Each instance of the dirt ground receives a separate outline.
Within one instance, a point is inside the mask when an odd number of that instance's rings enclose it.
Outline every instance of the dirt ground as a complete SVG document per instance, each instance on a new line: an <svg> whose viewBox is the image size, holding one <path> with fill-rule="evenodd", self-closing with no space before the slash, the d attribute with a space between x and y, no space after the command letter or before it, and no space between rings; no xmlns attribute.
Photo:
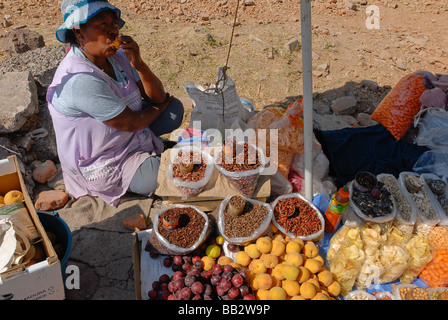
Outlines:
<svg viewBox="0 0 448 320"><path fill-rule="evenodd" d="M205 86L216 82L218 68L226 65L231 39L232 43L228 63L228 75L235 81L238 95L254 100L257 109L284 101L288 97L302 95L302 62L301 50L290 52L284 46L292 40L301 40L300 1L278 0L109 0L121 9L126 25L120 32L133 36L140 45L143 56L153 70L163 81L168 91L176 96L187 96L182 84L189 82L195 82ZM344 0L313 0L312 5L313 86L315 91L320 93L343 89L347 82L359 83L363 79L376 81L380 86L392 86L403 76L414 71L423 69L436 73L448 73L448 31L446 19L448 15L448 1L423 0L393 1L366 0L362 1ZM53 33L63 21L60 11L60 0L0 0L0 22L7 20L12 24L7 27L2 23L0 37L13 28L27 28L43 34L47 46L58 44ZM365 10L373 4L376 14ZM5 53L0 51L0 59L6 58ZM237 18L232 39L235 14Z"/></svg>

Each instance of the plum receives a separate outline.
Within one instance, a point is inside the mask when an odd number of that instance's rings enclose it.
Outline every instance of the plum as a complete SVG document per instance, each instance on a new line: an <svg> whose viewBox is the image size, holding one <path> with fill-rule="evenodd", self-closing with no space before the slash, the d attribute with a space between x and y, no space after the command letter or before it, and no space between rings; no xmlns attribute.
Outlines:
<svg viewBox="0 0 448 320"><path fill-rule="evenodd" d="M187 275L184 280L185 286L191 287L193 284L194 283L196 282L197 278L196 276L192 275Z"/></svg>
<svg viewBox="0 0 448 320"><path fill-rule="evenodd" d="M239 274L235 274L232 278L231 281L233 285L234 286L238 288L238 287L242 286L244 281L243 277Z"/></svg>
<svg viewBox="0 0 448 320"><path fill-rule="evenodd" d="M164 267L167 267L168 268L172 266L172 263L173 261L171 257L166 257L165 259L164 257L163 263Z"/></svg>
<svg viewBox="0 0 448 320"><path fill-rule="evenodd" d="M184 273L181 271L176 271L173 275L173 277L172 275L173 280L178 280L176 279L180 278L184 276Z"/></svg>
<svg viewBox="0 0 448 320"><path fill-rule="evenodd" d="M228 291L228 293L227 293L230 298L234 299L238 297L240 293L239 289L236 287L231 287Z"/></svg>
<svg viewBox="0 0 448 320"><path fill-rule="evenodd" d="M199 281L195 281L191 286L191 292L194 294L198 295L203 293L204 291L204 285Z"/></svg>
<svg viewBox="0 0 448 320"><path fill-rule="evenodd" d="M243 285L239 287L240 295L243 297L249 294L249 288L245 285Z"/></svg>
<svg viewBox="0 0 448 320"><path fill-rule="evenodd" d="M152 300L156 299L158 296L158 292L155 290L150 290L148 293L149 298Z"/></svg>
<svg viewBox="0 0 448 320"><path fill-rule="evenodd" d="M173 263L176 265L182 265L183 263L183 261L182 256L178 255L175 255L173 258Z"/></svg>
<svg viewBox="0 0 448 320"><path fill-rule="evenodd" d="M181 300L189 300L191 297L192 293L190 288L189 287L185 287L180 290L180 296Z"/></svg>
<svg viewBox="0 0 448 320"><path fill-rule="evenodd" d="M211 269L213 270L213 274L218 274L218 275L222 273L222 266L218 264L217 264Z"/></svg>
<svg viewBox="0 0 448 320"><path fill-rule="evenodd" d="M170 276L167 274L162 274L159 278L159 282L162 283L168 283L170 280Z"/></svg>
<svg viewBox="0 0 448 320"><path fill-rule="evenodd" d="M159 290L160 288L160 282L158 281L154 281L152 284L152 288L155 290Z"/></svg>

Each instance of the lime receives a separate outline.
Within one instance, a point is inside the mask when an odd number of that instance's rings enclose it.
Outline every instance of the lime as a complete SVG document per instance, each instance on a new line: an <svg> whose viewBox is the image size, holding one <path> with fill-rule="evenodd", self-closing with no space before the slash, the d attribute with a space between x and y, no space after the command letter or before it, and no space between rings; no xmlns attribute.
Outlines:
<svg viewBox="0 0 448 320"><path fill-rule="evenodd" d="M223 236L217 236L216 238L216 242L218 245L222 245L224 242L224 240Z"/></svg>
<svg viewBox="0 0 448 320"><path fill-rule="evenodd" d="M219 257L221 250L219 246L217 245L209 245L206 249L206 255L210 257L215 258Z"/></svg>

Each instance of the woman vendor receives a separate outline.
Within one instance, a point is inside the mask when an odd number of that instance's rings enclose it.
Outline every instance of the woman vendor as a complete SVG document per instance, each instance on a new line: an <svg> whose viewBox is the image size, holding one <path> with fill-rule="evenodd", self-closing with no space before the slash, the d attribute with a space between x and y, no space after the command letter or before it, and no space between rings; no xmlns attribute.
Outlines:
<svg viewBox="0 0 448 320"><path fill-rule="evenodd" d="M141 57L138 44L129 36L119 35L119 29L124 25L120 10L105 0L63 0L61 6L64 22L56 32L56 37L60 42L71 44L68 53L59 66L47 93L48 106L52 117L56 138L59 159L67 192L76 198L87 195L100 197L107 203L113 206L117 205L124 194L128 191L148 196L156 190L160 155L164 147L163 143L158 137L174 130L182 124L184 110L182 103L165 92L162 82L151 70Z"/></svg>

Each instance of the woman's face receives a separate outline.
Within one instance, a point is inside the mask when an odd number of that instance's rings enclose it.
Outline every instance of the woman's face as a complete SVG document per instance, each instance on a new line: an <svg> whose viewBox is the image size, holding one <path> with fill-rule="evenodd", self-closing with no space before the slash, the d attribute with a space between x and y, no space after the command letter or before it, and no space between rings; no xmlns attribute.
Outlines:
<svg viewBox="0 0 448 320"><path fill-rule="evenodd" d="M86 53L96 56L102 56L106 57L113 56L116 52L116 50L112 43L114 39L118 36L119 32L116 15L110 9L99 13L82 25L77 36L79 41L83 46Z"/></svg>

